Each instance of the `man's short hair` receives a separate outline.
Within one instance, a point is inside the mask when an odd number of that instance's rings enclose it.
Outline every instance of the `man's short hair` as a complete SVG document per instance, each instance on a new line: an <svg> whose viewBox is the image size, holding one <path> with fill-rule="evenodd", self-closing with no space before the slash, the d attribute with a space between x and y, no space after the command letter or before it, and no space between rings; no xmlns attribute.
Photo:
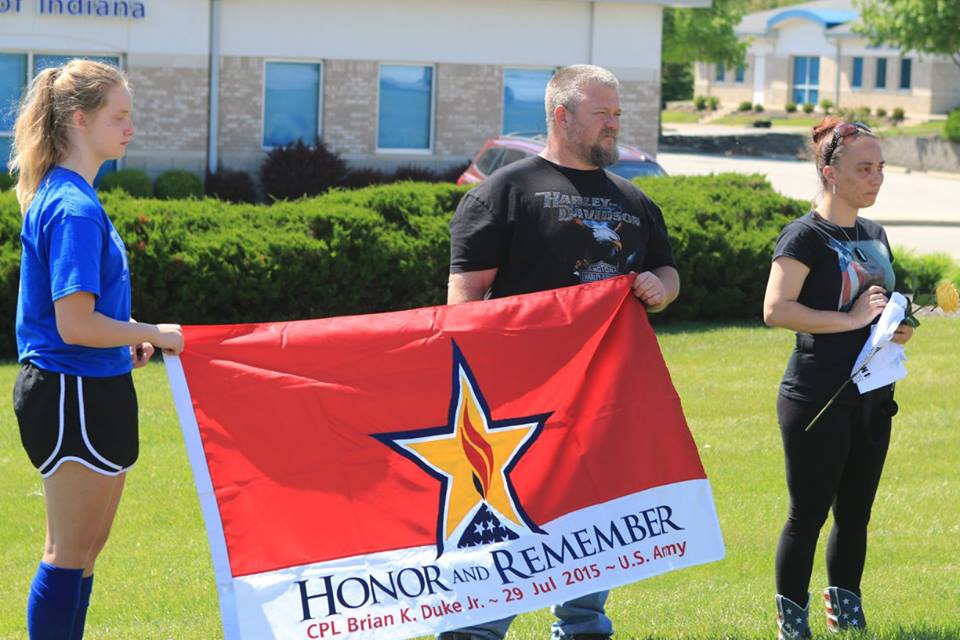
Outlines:
<svg viewBox="0 0 960 640"><path fill-rule="evenodd" d="M567 109L573 111L580 102L584 100L586 87L595 84L619 90L619 82L615 75L606 69L598 66L586 64L579 64L560 68L553 76L547 84L545 95L546 121L548 133L552 131L554 125L553 120L553 115L557 106L562 105Z"/></svg>

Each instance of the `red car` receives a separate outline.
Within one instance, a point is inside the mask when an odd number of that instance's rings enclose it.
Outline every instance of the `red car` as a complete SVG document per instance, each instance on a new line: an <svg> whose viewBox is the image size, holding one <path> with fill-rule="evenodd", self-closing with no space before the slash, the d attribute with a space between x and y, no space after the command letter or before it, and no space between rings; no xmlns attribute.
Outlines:
<svg viewBox="0 0 960 640"><path fill-rule="evenodd" d="M470 165L458 179L457 184L472 184L481 182L497 169L511 163L540 153L546 147L546 137L541 134L534 135L512 134L488 140L476 155ZM618 162L607 168L611 171L627 179L644 176L661 176L667 174L651 155L632 147L619 145L620 156Z"/></svg>

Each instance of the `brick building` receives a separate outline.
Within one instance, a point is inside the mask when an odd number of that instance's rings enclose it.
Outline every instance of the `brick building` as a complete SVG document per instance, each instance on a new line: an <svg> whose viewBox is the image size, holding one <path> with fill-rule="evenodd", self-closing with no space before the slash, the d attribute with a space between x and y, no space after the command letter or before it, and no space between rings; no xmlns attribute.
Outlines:
<svg viewBox="0 0 960 640"><path fill-rule="evenodd" d="M442 166L466 160L491 136L510 131L543 129L542 90L555 67L588 61L611 69L622 79L623 141L653 152L657 151L662 6L708 6L710 0L492 0L480 3L467 0L351 0L142 0L0 0L0 155L8 151L12 116L7 108L19 98L29 78L40 69L79 55L104 59L125 68L134 91L137 134L123 165L154 173L175 167L201 172L207 167L253 170L271 147L318 136L352 163L373 166L408 164Z"/></svg>

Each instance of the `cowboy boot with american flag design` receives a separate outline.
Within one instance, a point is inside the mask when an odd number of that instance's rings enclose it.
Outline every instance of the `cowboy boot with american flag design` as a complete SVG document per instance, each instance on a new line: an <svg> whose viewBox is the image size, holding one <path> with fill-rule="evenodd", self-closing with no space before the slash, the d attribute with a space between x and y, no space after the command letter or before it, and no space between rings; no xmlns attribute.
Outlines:
<svg viewBox="0 0 960 640"><path fill-rule="evenodd" d="M861 597L850 591L839 587L827 587L823 593L826 610L827 627L830 632L839 632L849 630L863 630L867 627L862 607Z"/></svg>
<svg viewBox="0 0 960 640"><path fill-rule="evenodd" d="M776 598L778 633L778 640L804 640L812 638L812 634L808 622L809 594L807 598L808 602L807 607L801 607L790 599L778 594Z"/></svg>

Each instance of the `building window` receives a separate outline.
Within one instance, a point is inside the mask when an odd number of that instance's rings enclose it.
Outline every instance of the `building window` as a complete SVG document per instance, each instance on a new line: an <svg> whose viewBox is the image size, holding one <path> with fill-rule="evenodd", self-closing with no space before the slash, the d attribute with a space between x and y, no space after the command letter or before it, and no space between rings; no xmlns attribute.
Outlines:
<svg viewBox="0 0 960 640"><path fill-rule="evenodd" d="M819 78L819 57L794 57L792 96L792 101L797 104L818 104Z"/></svg>
<svg viewBox="0 0 960 640"><path fill-rule="evenodd" d="M27 82L27 54L10 54L2 53L0 57L0 171L6 171L12 144L12 132L17 106L24 93Z"/></svg>
<svg viewBox="0 0 960 640"><path fill-rule="evenodd" d="M718 63L716 66L715 81L721 83L725 81L725 65L722 63Z"/></svg>
<svg viewBox="0 0 960 640"><path fill-rule="evenodd" d="M553 74L553 70L531 69L509 69L504 69L503 114L502 133L546 133L546 118L544 102L546 86Z"/></svg>
<svg viewBox="0 0 960 640"><path fill-rule="evenodd" d="M736 67L735 78L735 83L739 84L743 84L745 80L745 70L746 70L744 65L739 65Z"/></svg>
<svg viewBox="0 0 960 640"><path fill-rule="evenodd" d="M434 71L432 66L392 65L381 65L379 84L379 106L377 148L384 150L429 150L432 145L433 98L433 79Z"/></svg>
<svg viewBox="0 0 960 640"><path fill-rule="evenodd" d="M322 73L322 65L318 63L286 62L267 62L265 68L262 147L268 148L284 146L300 140L309 145L313 144L319 136L320 92Z"/></svg>
<svg viewBox="0 0 960 640"><path fill-rule="evenodd" d="M910 59L901 59L900 64L900 80L899 87L900 89L909 90L911 87L911 80L912 64Z"/></svg>
<svg viewBox="0 0 960 640"><path fill-rule="evenodd" d="M852 60L852 69L851 88L861 88L863 85L863 57L854 57Z"/></svg>
<svg viewBox="0 0 960 640"><path fill-rule="evenodd" d="M881 89L886 87L886 76L887 62L885 58L877 58L876 61L875 88Z"/></svg>

